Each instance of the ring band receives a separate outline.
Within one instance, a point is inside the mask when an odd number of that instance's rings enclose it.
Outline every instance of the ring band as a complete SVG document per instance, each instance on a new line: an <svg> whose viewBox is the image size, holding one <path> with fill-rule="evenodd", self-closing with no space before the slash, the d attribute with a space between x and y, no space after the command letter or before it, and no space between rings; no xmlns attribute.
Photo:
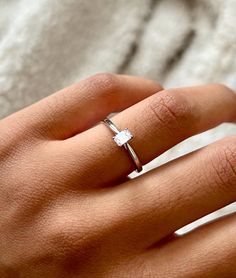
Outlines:
<svg viewBox="0 0 236 278"><path fill-rule="evenodd" d="M116 126L110 119L107 118L103 120L103 123L108 127L109 127L115 135L114 137L113 135L113 139L115 142L119 147L123 146L127 151L132 159L136 167L136 171L139 172L143 171L142 170L142 165L137 155L134 150L130 145L130 144L127 142L133 138L133 136L130 131L126 128L124 130L120 131Z"/></svg>

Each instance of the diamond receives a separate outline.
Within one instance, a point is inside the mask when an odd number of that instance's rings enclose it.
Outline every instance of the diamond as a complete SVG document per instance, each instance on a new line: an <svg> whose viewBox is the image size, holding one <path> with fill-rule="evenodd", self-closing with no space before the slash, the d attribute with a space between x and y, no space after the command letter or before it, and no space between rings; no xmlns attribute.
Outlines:
<svg viewBox="0 0 236 278"><path fill-rule="evenodd" d="M133 136L130 131L127 128L123 130L116 134L113 138L113 139L119 147L120 146L121 146L128 142L129 140L133 138Z"/></svg>

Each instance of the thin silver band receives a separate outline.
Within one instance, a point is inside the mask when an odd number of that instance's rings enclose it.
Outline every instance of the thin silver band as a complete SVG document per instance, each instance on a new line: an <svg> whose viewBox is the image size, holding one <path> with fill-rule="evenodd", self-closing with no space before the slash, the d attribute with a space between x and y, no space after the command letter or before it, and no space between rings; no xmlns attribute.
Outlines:
<svg viewBox="0 0 236 278"><path fill-rule="evenodd" d="M134 150L127 141L121 145L127 150L127 151L132 159L136 167L136 171L139 172L143 171L142 170L142 165L137 155ZM122 132L123 131L120 131L110 119L107 118L102 121L104 122L106 126L108 126L115 135L116 135ZM125 129L131 136L130 140L133 137L129 131L127 130L129 129ZM115 137L112 138L115 139Z"/></svg>

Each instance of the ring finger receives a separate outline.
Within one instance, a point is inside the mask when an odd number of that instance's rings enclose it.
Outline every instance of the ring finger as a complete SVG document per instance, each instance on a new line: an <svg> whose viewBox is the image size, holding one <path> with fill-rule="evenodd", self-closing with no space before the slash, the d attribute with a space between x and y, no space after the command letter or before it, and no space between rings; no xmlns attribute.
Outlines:
<svg viewBox="0 0 236 278"><path fill-rule="evenodd" d="M175 89L160 92L130 107L114 117L115 124L121 129L128 127L134 136L131 144L141 159L141 163L145 164L176 144L193 135L211 128L223 122L228 122L236 120L236 97L231 90L224 86L220 85L208 85L189 88ZM77 175L83 174L84 182L88 184L105 185L126 176L135 168L129 156L123 148L118 147L112 139L112 133L105 125L101 124L65 141L65 155L74 156L86 171L81 171L76 164L74 171Z"/></svg>

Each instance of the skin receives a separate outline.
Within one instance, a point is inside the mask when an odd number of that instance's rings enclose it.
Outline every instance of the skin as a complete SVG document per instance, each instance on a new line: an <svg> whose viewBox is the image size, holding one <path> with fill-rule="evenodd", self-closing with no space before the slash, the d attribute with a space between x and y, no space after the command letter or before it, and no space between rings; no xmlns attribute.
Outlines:
<svg viewBox="0 0 236 278"><path fill-rule="evenodd" d="M236 215L234 214L203 226L183 236L176 236L175 231L187 224L236 200L236 137L232 136L168 163L160 167L131 180L127 179L127 175L134 170L134 165L124 149L116 146L112 139L112 132L103 124L96 124L113 111L123 111L112 118L116 125L121 129L127 127L134 135L131 144L144 164L190 136L214 127L223 122L236 122L236 95L228 88L219 84L165 90L156 82L137 77L107 74L98 74L62 90L39 102L0 121L0 273L0 277L91 277L121 277L218 278L236 277Z"/></svg>

